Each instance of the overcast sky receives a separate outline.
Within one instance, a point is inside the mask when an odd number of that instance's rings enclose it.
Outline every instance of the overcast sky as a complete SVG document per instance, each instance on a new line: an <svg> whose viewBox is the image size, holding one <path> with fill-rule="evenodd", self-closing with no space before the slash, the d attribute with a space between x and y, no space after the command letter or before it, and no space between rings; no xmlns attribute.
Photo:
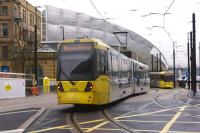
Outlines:
<svg viewBox="0 0 200 133"><path fill-rule="evenodd" d="M104 18L114 18L107 20L111 22L129 29L144 37L158 47L167 59L169 65L173 65L172 54L172 42L166 32L161 28L150 28L153 26L163 26L163 15L154 14L144 17L144 15L148 15L150 13L164 13L169 7L173 0L92 0L95 5ZM197 35L196 33L197 41L197 66L199 63L199 48L198 50L200 38L199 34L200 30L200 0L175 0L173 4L170 8L165 18L165 29L169 32L171 37L174 42L176 42L177 48L176 58L177 66L187 66L187 33L191 31L192 27L191 19L193 11L196 15L196 27ZM99 14L96 11L89 0L27 0L35 6L39 6L50 5L56 7L67 9L87 14L96 17L100 18ZM133 9L135 11L129 11Z"/></svg>

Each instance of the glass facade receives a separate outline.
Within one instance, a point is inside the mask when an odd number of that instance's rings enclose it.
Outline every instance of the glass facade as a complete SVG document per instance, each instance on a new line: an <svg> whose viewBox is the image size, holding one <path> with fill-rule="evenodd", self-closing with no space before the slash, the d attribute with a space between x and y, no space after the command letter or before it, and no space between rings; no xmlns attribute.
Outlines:
<svg viewBox="0 0 200 133"><path fill-rule="evenodd" d="M57 8L50 6L45 6L45 10L43 13L43 23L42 25L43 41L59 41L63 40L63 34L65 39L75 38L82 37L97 38L103 41L109 45L113 47L118 47L122 50L123 50L122 45L126 44L127 41L127 49L125 50L128 50L132 52L132 58L148 65L149 66L151 66L151 51L155 48L153 44L144 38L134 32L124 28L112 23L106 21L102 19L97 18L81 13L69 10ZM127 34L112 34L114 33L118 32L116 33L123 32L127 32ZM164 64L166 64L167 63L163 60ZM160 52L158 49L156 51Z"/></svg>

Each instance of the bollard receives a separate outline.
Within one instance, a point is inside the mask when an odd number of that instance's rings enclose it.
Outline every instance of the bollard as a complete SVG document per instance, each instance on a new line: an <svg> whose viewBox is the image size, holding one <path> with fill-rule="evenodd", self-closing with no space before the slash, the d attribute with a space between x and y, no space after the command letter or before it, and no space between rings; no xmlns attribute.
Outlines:
<svg viewBox="0 0 200 133"><path fill-rule="evenodd" d="M43 78L43 92L45 93L49 93L50 91L50 79L48 77L44 77L46 78Z"/></svg>

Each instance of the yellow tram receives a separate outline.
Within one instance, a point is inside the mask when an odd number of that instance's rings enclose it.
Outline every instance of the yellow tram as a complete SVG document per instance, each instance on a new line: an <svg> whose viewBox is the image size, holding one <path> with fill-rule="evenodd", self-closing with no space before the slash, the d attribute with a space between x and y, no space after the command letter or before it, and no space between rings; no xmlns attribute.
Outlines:
<svg viewBox="0 0 200 133"><path fill-rule="evenodd" d="M173 72L167 71L163 71L161 72L150 72L150 85L151 87L166 88L174 88L173 77Z"/></svg>
<svg viewBox="0 0 200 133"><path fill-rule="evenodd" d="M82 38L80 39L71 39L65 40L59 44L58 49L57 72L57 98L59 104L89 104L100 105L109 103L120 99L126 97L135 93L142 93L146 92L149 87L150 89L150 81L148 72L149 70L148 66L133 60L129 58L118 52L100 40L91 38Z"/></svg>

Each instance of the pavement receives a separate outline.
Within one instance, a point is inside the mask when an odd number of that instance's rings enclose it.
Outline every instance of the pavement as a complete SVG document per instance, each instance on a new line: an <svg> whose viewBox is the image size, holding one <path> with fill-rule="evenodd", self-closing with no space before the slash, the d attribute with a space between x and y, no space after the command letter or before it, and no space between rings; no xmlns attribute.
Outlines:
<svg viewBox="0 0 200 133"><path fill-rule="evenodd" d="M200 100L200 89L198 87L196 90L195 96L194 93L191 89L189 90L188 91L188 97L192 98L193 99Z"/></svg>
<svg viewBox="0 0 200 133"><path fill-rule="evenodd" d="M62 106L63 105L58 105L57 102L56 93L51 93L47 94L38 96L32 96L20 98L2 99L0 101L0 133L21 133L25 131L32 123L48 109L54 108Z"/></svg>

